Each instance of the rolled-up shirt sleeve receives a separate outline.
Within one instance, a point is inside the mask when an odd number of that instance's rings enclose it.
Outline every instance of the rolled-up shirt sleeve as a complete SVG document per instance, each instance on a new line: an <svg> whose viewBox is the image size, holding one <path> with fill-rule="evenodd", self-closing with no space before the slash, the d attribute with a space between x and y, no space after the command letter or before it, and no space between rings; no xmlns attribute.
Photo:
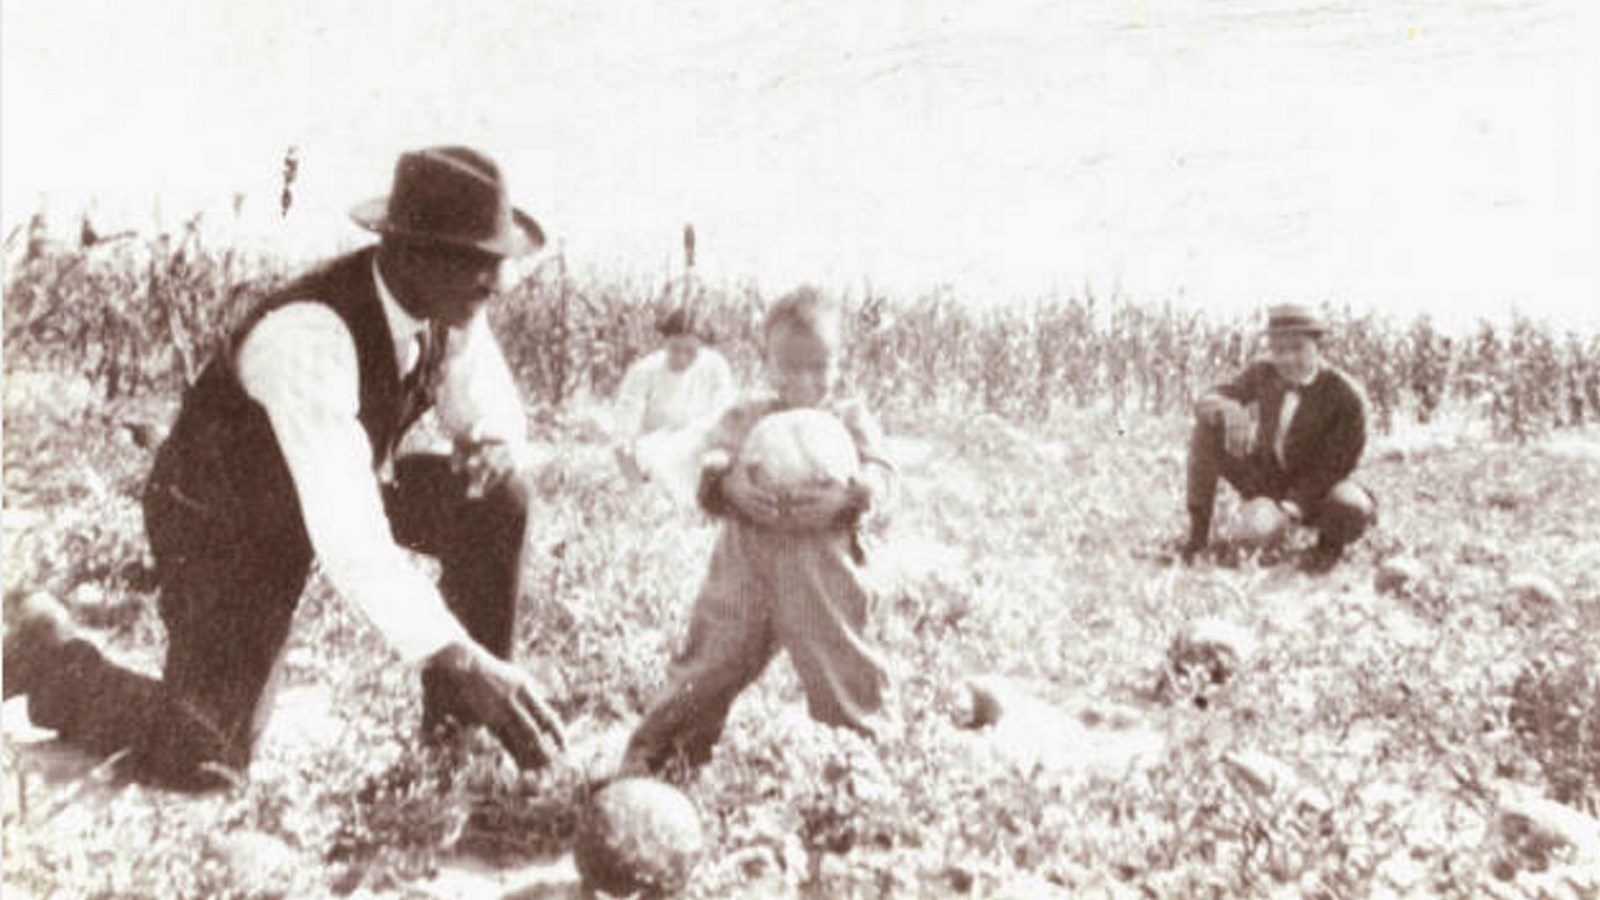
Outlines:
<svg viewBox="0 0 1600 900"><path fill-rule="evenodd" d="M525 447L527 422L523 404L508 363L490 328L486 315L478 314L463 328L452 331L435 407L440 423L452 437L474 441L501 441L519 449Z"/></svg>
<svg viewBox="0 0 1600 900"><path fill-rule="evenodd" d="M463 627L448 610L439 592L393 539L371 462L371 447L359 420L359 376L355 344L339 316L321 304L297 303L275 310L255 326L237 354L237 371L244 390L264 408L296 488L309 539L325 573L339 595L355 605L407 663L417 663L452 643L468 639Z"/></svg>

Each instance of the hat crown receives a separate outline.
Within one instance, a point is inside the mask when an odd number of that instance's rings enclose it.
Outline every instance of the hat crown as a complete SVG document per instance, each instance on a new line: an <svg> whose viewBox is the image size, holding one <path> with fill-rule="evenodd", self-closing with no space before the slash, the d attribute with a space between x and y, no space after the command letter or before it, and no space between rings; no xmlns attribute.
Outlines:
<svg viewBox="0 0 1600 900"><path fill-rule="evenodd" d="M1309 307L1301 304L1288 303L1270 306L1268 310L1268 333L1322 333L1325 328L1319 316Z"/></svg>
<svg viewBox="0 0 1600 900"><path fill-rule="evenodd" d="M388 201L387 218L397 229L417 235L450 235L458 242L472 243L491 240L511 229L511 214L502 177L496 164L477 151L463 147L438 147L402 154L396 166L393 188Z"/></svg>
<svg viewBox="0 0 1600 900"><path fill-rule="evenodd" d="M466 146L439 146L403 153L396 163L390 195L354 208L351 215L361 226L402 239L469 248L501 256L521 255L536 250L544 244L543 231L533 219L511 205L500 169L487 155Z"/></svg>

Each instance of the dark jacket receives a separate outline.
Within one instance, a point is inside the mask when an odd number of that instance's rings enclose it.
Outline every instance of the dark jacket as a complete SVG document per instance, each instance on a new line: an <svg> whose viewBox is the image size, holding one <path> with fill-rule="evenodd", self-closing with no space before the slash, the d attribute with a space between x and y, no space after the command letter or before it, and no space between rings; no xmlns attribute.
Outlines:
<svg viewBox="0 0 1600 900"><path fill-rule="evenodd" d="M147 522L155 551L195 552L200 547L173 547L170 542L196 540L213 551L238 540L270 548L290 559L309 561L311 550L293 481L264 409L244 391L235 370L236 353L253 327L267 314L292 302L320 302L335 311L354 338L359 370L359 420L371 446L374 473L390 457L403 434L433 403L445 342L435 340L433 351L403 383L400 377L393 342L372 275L374 247L339 258L302 277L265 299L232 334L224 351L210 361L186 393L177 420L159 451L146 488ZM166 519L183 518L183 523L148 521L158 509Z"/></svg>
<svg viewBox="0 0 1600 900"><path fill-rule="evenodd" d="M1284 440L1284 462L1280 465L1273 451L1284 399L1290 386L1271 362L1261 361L1252 364L1233 380L1213 388L1213 392L1246 405L1256 404L1258 412L1258 427L1254 461L1277 473L1280 499L1289 499L1306 510L1324 497L1336 484L1352 475L1364 451L1366 439L1366 414L1363 393L1348 375L1325 364L1309 384L1301 389L1301 398Z"/></svg>

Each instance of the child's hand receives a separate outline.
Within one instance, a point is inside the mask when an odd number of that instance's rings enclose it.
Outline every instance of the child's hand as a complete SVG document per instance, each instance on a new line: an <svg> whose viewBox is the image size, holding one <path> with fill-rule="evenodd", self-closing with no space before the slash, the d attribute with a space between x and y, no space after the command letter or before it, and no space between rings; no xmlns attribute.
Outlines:
<svg viewBox="0 0 1600 900"><path fill-rule="evenodd" d="M735 508L756 524L765 527L776 527L783 520L778 494L754 482L745 466L734 465L722 479L721 489L724 496Z"/></svg>

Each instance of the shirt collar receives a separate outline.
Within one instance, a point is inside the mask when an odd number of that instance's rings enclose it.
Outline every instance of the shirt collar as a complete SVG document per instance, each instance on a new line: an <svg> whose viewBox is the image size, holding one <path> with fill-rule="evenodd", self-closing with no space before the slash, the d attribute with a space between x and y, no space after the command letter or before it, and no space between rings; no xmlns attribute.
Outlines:
<svg viewBox="0 0 1600 900"><path fill-rule="evenodd" d="M428 323L409 314L397 301L383 278L378 266L377 256L373 255L372 272L375 285L395 349L395 357L401 372L405 371L416 338L428 328Z"/></svg>

